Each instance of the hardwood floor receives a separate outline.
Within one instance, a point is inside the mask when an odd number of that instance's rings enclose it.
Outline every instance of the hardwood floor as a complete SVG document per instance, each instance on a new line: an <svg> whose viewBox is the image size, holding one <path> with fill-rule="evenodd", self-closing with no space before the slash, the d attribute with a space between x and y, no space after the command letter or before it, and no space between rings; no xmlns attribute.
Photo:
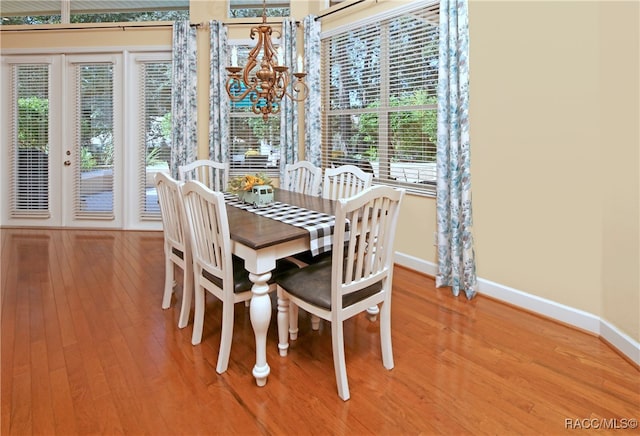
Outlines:
<svg viewBox="0 0 640 436"><path fill-rule="evenodd" d="M50 434L466 434L555 434L590 425L629 426L640 417L640 371L597 338L481 296L471 301L452 297L448 289L435 289L433 279L399 267L395 269L392 317L395 368L389 372L382 367L377 323L360 316L345 322L345 340L351 399L345 403L337 396L331 352L330 328L324 323L318 332L311 331L309 320L301 319L299 340L292 342L287 358L278 356L275 311L268 334L267 357L272 370L266 387L258 388L251 373L255 350L248 309L236 304L235 329L228 372L219 376L215 371L220 325L220 304L209 296L202 345L191 346L191 326L178 330L179 292L170 309L161 310L164 270L161 233L153 232L1 229L1 435Z"/></svg>

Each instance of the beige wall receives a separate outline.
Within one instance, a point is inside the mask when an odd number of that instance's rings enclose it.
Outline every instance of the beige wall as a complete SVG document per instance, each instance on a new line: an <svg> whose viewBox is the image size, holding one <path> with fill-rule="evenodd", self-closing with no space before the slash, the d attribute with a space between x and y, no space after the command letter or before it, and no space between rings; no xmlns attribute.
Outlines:
<svg viewBox="0 0 640 436"><path fill-rule="evenodd" d="M640 167L639 156L639 8L637 2L593 1L500 1L470 0L470 40L472 177L474 201L474 233L479 277L603 317L636 341L640 341L640 265L639 242ZM165 29L85 31L79 32L2 33L2 49L47 47L170 45L172 31ZM435 201L430 198L408 195L403 206L396 242L396 250L429 262L437 261L432 237L435 227ZM383 0L323 20L324 29L347 24L356 18L407 1ZM200 143L206 145L208 55L199 59ZM194 2L191 21L202 22L218 13L211 2ZM294 15L299 19L318 5L302 6L295 0ZM206 31L199 31L199 52L208 52ZM233 33L244 31L248 36L248 29L234 28Z"/></svg>
<svg viewBox="0 0 640 436"><path fill-rule="evenodd" d="M612 5L601 3L599 9L600 39L599 43L600 103L601 130L600 141L604 177L603 214L603 251L602 316L638 341L640 336L640 209L640 60L640 4L636 2L619 2Z"/></svg>
<svg viewBox="0 0 640 436"><path fill-rule="evenodd" d="M476 1L470 4L470 51L472 173L478 275L499 283L598 315L601 311L602 213L600 200L605 189L592 176L601 173L599 158L598 64L597 3L499 2Z"/></svg>
<svg viewBox="0 0 640 436"><path fill-rule="evenodd" d="M77 49L83 47L98 47L157 46L170 47L172 42L171 23L167 23L167 27L128 28L124 30L116 28L95 29L97 28L83 29L40 31L21 31L17 32L9 31L0 33L0 46L2 50L15 49L23 49L32 51L36 49ZM52 28L65 28L65 25L46 26ZM16 28L19 26L2 26L6 28Z"/></svg>
<svg viewBox="0 0 640 436"><path fill-rule="evenodd" d="M640 260L638 249L639 236L638 85L639 70L638 3L627 2L475 1L470 2L471 129L475 233L479 276L522 291L592 313L608 321L638 342L640 338L640 297L638 275Z"/></svg>

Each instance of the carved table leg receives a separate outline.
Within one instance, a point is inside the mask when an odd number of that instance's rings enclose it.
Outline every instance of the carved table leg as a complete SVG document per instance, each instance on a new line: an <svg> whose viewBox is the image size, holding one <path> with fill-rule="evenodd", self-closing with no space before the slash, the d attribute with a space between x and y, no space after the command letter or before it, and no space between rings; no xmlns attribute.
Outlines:
<svg viewBox="0 0 640 436"><path fill-rule="evenodd" d="M256 274L250 273L249 278L254 283L252 287L252 295L250 307L250 316L251 322L254 332L256 344L256 363L252 372L258 386L262 386L266 385L270 369L266 359L266 338L271 316L271 302L268 294L269 288L267 282L271 276L271 272L263 274Z"/></svg>

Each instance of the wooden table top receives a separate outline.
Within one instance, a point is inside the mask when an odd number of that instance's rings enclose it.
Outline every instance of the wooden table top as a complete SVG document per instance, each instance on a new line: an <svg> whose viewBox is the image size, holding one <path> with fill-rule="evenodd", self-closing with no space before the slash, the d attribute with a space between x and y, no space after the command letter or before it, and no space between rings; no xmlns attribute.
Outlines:
<svg viewBox="0 0 640 436"><path fill-rule="evenodd" d="M259 249L300 238L310 238L307 230L250 212L227 204L227 210L231 239L253 249ZM330 200L280 189L275 189L274 200L280 202L332 215L335 213L335 202Z"/></svg>

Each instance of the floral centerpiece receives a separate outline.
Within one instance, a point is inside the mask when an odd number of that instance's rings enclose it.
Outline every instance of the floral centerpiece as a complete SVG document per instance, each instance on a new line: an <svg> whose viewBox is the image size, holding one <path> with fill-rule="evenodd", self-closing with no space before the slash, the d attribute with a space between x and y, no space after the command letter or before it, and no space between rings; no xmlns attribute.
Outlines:
<svg viewBox="0 0 640 436"><path fill-rule="evenodd" d="M247 174L243 176L239 176L231 179L229 182L229 191L236 194L240 193L243 191L251 191L255 185L256 186L263 185L272 186L272 180L268 177L262 173L258 173L253 175Z"/></svg>
<svg viewBox="0 0 640 436"><path fill-rule="evenodd" d="M232 178L229 182L229 191L237 195L242 201L253 204L257 206L262 206L267 205L273 202L273 189L272 180L263 173L253 174L254 175L248 174Z"/></svg>

